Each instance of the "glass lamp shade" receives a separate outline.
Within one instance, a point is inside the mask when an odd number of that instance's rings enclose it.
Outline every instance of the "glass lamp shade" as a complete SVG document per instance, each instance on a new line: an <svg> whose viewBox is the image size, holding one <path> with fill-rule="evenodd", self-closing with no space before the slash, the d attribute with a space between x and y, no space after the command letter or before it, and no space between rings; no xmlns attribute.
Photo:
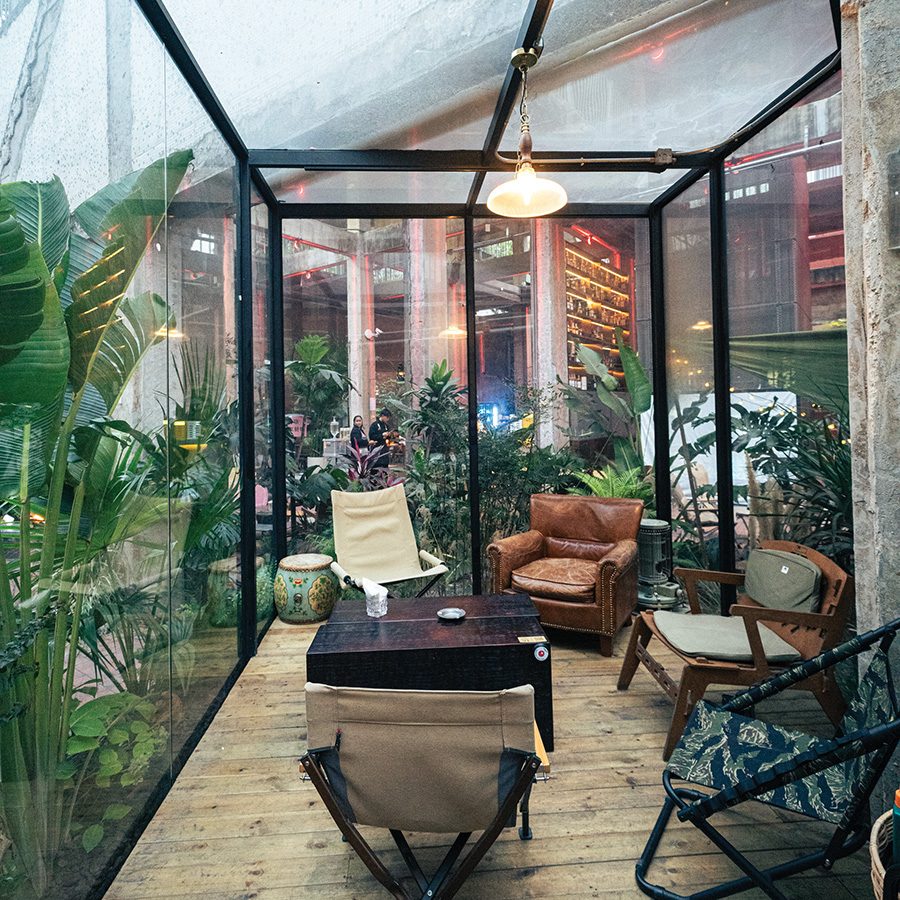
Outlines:
<svg viewBox="0 0 900 900"><path fill-rule="evenodd" d="M501 217L524 218L540 217L561 209L567 202L567 195L562 186L551 180L537 176L531 164L523 161L518 167L513 179L502 183L492 190L487 200L488 210Z"/></svg>

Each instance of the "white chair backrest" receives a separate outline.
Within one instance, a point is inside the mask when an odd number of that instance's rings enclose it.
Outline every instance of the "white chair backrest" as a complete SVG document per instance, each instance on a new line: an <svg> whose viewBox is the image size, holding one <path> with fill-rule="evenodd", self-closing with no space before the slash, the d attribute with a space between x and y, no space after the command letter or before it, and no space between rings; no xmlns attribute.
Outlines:
<svg viewBox="0 0 900 900"><path fill-rule="evenodd" d="M331 496L333 511L335 550L338 564L354 577L364 577L382 584L417 576L422 570L403 485L401 484L386 489L368 492L352 492L332 491Z"/></svg>
<svg viewBox="0 0 900 900"><path fill-rule="evenodd" d="M360 824L404 830L447 833L485 830L497 814L501 798L510 788L523 760L521 755L504 751L534 752L534 691L530 685L492 692L415 691L336 687L310 683L305 686L309 750L318 750L338 746L324 761L331 785L351 819Z"/></svg>

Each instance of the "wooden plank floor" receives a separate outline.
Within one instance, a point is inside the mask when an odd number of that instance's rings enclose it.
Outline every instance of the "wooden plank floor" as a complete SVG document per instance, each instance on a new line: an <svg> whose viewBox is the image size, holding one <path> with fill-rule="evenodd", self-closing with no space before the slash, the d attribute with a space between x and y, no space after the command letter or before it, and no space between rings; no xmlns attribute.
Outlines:
<svg viewBox="0 0 900 900"><path fill-rule="evenodd" d="M186 898L301 900L387 896L340 837L312 786L298 778L298 759L305 742L304 700L305 652L317 626L290 626L276 622L220 711L106 896L107 900ZM556 741L551 781L535 786L532 803L535 840L521 843L512 828L503 833L459 896L468 898L639 897L632 870L661 803L661 750L671 711L669 702L643 669L625 694L614 688L627 635L621 634L612 660L601 657L591 644L573 638L554 640L554 693ZM723 831L756 862L766 864L822 842L823 828L797 816L746 803L727 817ZM734 875L731 865L690 825L672 829L651 875L681 893ZM781 883L789 898L871 897L867 855L862 851L837 864L833 873L814 872ZM825 717L796 693L788 705L771 713L794 725L820 727ZM395 872L402 864L387 832L364 831ZM430 865L442 855L442 836L417 835L410 841Z"/></svg>

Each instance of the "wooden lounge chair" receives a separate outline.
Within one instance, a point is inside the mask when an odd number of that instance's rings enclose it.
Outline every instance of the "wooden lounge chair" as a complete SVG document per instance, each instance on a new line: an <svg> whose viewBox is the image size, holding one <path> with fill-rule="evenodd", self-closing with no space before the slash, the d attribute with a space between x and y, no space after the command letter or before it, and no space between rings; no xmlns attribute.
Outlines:
<svg viewBox="0 0 900 900"><path fill-rule="evenodd" d="M685 584L691 615L647 611L636 616L618 682L620 691L628 688L639 664L643 664L676 705L662 756L668 759L696 703L711 685L750 686L789 666L835 646L841 640L853 599L853 579L835 563L813 549L788 541L763 541L760 548L789 554L813 563L821 571L818 602L813 604L815 611L778 608L779 597L740 595L729 617L701 614L697 590L698 581L709 581L741 587L745 582L745 574L676 568L675 573ZM824 670L795 686L812 691L833 723L839 721L846 705L832 674ZM684 664L678 683L646 648L655 637Z"/></svg>
<svg viewBox="0 0 900 900"><path fill-rule="evenodd" d="M663 773L664 805L636 867L636 880L643 893L661 900L677 900L682 896L648 880L648 871L673 812L681 822L690 822L715 844L744 874L739 878L690 894L691 900L712 900L757 887L770 897L785 900L774 881L819 866L830 869L834 861L853 853L866 843L869 832L868 798L900 740L900 711L888 651L900 625L900 618L855 638L743 692L719 707L702 701L696 707ZM879 644L855 696L832 739L820 739L751 718L747 713L756 703L816 678L840 661L850 659ZM711 816L749 800L783 808L836 826L825 848L792 856L789 860L761 871L709 822ZM711 793L674 785L673 779L706 787ZM829 895L824 886L818 890L823 897Z"/></svg>
<svg viewBox="0 0 900 900"><path fill-rule="evenodd" d="M343 587L362 589L361 578L384 585L419 579L428 579L416 596L421 596L449 571L440 559L417 547L403 484L380 490L365 492L331 491L336 561L331 567Z"/></svg>
<svg viewBox="0 0 900 900"><path fill-rule="evenodd" d="M529 839L528 802L531 785L541 763L534 746L533 688L529 685L495 692L401 691L306 684L306 701L309 749L300 762L347 841L376 878L396 898L452 898L505 827L516 824L516 805L521 803L523 820L520 838ZM355 826L366 825L388 828L418 888L409 891L383 864ZM458 833L440 866L430 879L424 874L405 837L403 831ZM460 856L473 832L483 832L460 861Z"/></svg>

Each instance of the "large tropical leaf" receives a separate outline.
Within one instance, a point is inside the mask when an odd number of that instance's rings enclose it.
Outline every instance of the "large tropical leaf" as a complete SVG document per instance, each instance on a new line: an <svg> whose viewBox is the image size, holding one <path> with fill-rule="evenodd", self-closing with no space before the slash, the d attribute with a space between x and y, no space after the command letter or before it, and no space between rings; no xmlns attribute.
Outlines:
<svg viewBox="0 0 900 900"><path fill-rule="evenodd" d="M11 204L0 195L0 320L2 327L0 334L0 369L18 355L31 335L39 328L43 320L43 310L49 274L43 262L38 245L28 242L24 230L18 221Z"/></svg>
<svg viewBox="0 0 900 900"><path fill-rule="evenodd" d="M631 397L632 409L637 416L650 410L652 398L652 387L646 371L637 354L624 339L621 328L616 328L616 341L622 364L627 388Z"/></svg>
<svg viewBox="0 0 900 900"><path fill-rule="evenodd" d="M117 318L106 329L92 368L90 382L97 390L105 402L107 413L112 414L124 389L143 357L150 348L164 339L164 328L174 326L174 318L168 305L158 294L146 292L133 298L125 298L119 306Z"/></svg>
<svg viewBox="0 0 900 900"><path fill-rule="evenodd" d="M91 267L73 281L71 289L72 303L65 311L72 349L69 377L74 389L79 390L88 379L99 347L107 329L116 319L118 310L143 256L161 223L192 158L192 151L180 151L154 163L141 172L124 199L116 185L106 189L87 202L90 213L89 219L85 214L84 203L76 212L76 217L95 239L104 238L107 242L102 255Z"/></svg>
<svg viewBox="0 0 900 900"><path fill-rule="evenodd" d="M578 344L576 352L578 358L589 374L599 379L602 385L609 391L614 391L618 386L618 381L610 374L606 365L599 353L585 344Z"/></svg>
<svg viewBox="0 0 900 900"><path fill-rule="evenodd" d="M0 348L0 498L14 498L20 494L20 478L27 438L28 464L28 486L31 493L38 490L46 483L49 463L59 425L69 360L69 344L58 296L44 260L36 244L23 244L27 251L27 270L30 274L18 291L10 288L25 269L0 276L0 314L3 318L3 329ZM9 267L15 241L0 238L0 247L7 246L4 265ZM16 219L0 215L0 226ZM3 233L7 238L16 231L7 226ZM29 312L21 313L19 303L25 304ZM37 314L31 312L37 304Z"/></svg>
<svg viewBox="0 0 900 900"><path fill-rule="evenodd" d="M70 227L70 210L65 190L59 178L55 176L50 181L41 183L27 182L16 182L5 184L2 188L2 194L15 207L15 213L29 241L38 245L49 270L53 271L61 262L68 246Z"/></svg>

